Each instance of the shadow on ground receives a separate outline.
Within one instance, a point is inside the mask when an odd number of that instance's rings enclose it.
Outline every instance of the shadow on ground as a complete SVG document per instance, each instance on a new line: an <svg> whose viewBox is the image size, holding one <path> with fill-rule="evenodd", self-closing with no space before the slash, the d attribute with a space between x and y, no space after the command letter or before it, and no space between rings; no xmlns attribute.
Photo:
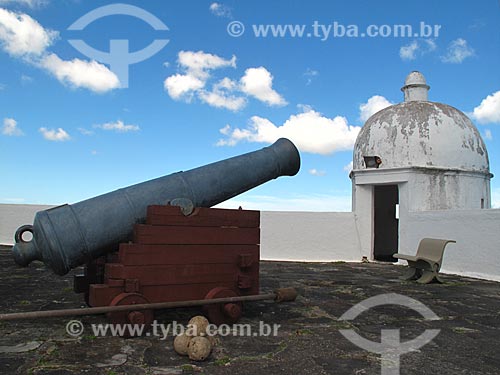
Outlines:
<svg viewBox="0 0 500 375"><path fill-rule="evenodd" d="M209 361L198 363L177 355L172 348L172 335L164 339L151 333L138 338L98 337L92 332L91 324L107 323L104 316L89 316L78 318L84 324L85 332L77 338L67 335L66 323L73 318L58 318L0 322L0 374L101 374L106 375L129 374L349 374L381 374L380 356L358 348L340 334L338 329L352 329L368 340L381 342L381 329L401 329L401 341L411 340L427 329L441 329L439 335L431 342L417 350L401 356L400 374L498 374L500 370L498 351L500 344L500 284L456 276L444 275L445 284L422 285L398 280L404 272L403 267L385 264L261 262L261 292L267 292L279 287L295 287L301 294L295 303L277 304L270 302L247 303L244 308L244 316L240 323L250 324L254 333L259 331L259 322L280 325L277 336L219 337ZM17 268L10 256L8 247L0 249L0 313L83 307L82 297L72 291L72 274L62 277L56 276L41 263L35 262L27 268ZM363 313L349 323L338 318L350 308L363 300L384 293L398 293L415 299L425 304L442 319L435 321L425 320L412 309L393 305L379 306ZM177 309L158 312L156 318L158 322L166 325L175 321L184 325L199 309Z"/></svg>

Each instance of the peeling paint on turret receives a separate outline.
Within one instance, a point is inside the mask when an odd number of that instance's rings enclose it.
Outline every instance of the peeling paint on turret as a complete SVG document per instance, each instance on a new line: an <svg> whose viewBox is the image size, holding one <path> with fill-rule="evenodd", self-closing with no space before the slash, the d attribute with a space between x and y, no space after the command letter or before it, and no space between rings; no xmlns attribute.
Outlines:
<svg viewBox="0 0 500 375"><path fill-rule="evenodd" d="M363 202L371 202L369 198L360 196L370 190L358 188L359 184L374 184L396 184L401 187L403 183L407 200L406 205L409 211L457 209L490 207L490 179L489 160L485 144L477 128L463 112L446 104L428 101L429 86L421 72L411 72L406 79L402 90L404 94L404 102L385 108L369 118L359 133L354 147L352 176L355 205L360 198ZM366 168L363 158L368 156L379 156L382 162L377 169Z"/></svg>
<svg viewBox="0 0 500 375"><path fill-rule="evenodd" d="M410 100L389 107L378 112L368 119L358 135L355 145L353 157L354 169L364 169L363 156L380 156L383 162L380 168L396 168L404 166L430 166L446 168L458 168L471 171L480 171L489 174L489 163L485 145L477 129L466 115L454 107L440 103L418 100Z"/></svg>

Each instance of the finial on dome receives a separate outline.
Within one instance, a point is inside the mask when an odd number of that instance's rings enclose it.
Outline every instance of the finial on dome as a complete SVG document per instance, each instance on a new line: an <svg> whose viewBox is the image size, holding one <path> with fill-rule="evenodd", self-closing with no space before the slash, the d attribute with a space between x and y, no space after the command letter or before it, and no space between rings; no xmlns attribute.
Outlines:
<svg viewBox="0 0 500 375"><path fill-rule="evenodd" d="M417 71L413 71L405 78L405 85L401 89L404 94L404 102L413 101L428 101L428 91L431 87L426 84L425 76L424 78L423 74Z"/></svg>

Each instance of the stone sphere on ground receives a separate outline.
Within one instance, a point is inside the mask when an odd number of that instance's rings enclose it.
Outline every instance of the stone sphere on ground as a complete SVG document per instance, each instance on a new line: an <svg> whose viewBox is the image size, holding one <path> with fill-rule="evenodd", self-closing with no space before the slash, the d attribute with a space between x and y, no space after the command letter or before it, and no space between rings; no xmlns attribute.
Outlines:
<svg viewBox="0 0 500 375"><path fill-rule="evenodd" d="M196 361L204 361L210 355L212 348L210 341L206 337L198 336L191 339L188 344L187 352L190 359Z"/></svg>
<svg viewBox="0 0 500 375"><path fill-rule="evenodd" d="M206 331L209 324L209 321L203 316L196 316L192 318L191 319L188 324L188 329L190 329L190 334L191 332L193 336L205 336L207 332Z"/></svg>
<svg viewBox="0 0 500 375"><path fill-rule="evenodd" d="M192 337L188 336L187 335L183 333L183 334L176 336L174 340L174 349L178 354L183 355L188 355L188 345Z"/></svg>

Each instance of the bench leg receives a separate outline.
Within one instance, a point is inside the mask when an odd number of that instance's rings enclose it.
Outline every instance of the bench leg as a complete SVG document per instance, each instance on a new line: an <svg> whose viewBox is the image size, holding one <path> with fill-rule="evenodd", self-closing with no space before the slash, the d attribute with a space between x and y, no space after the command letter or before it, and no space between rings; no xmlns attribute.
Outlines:
<svg viewBox="0 0 500 375"><path fill-rule="evenodd" d="M421 284L426 284L430 283L434 281L441 283L443 282L440 280L436 271L430 271L424 270L421 277L416 281Z"/></svg>
<svg viewBox="0 0 500 375"><path fill-rule="evenodd" d="M408 268L404 276L401 277L402 280L411 280L418 279L421 275L421 271L418 269L414 267L408 267Z"/></svg>

